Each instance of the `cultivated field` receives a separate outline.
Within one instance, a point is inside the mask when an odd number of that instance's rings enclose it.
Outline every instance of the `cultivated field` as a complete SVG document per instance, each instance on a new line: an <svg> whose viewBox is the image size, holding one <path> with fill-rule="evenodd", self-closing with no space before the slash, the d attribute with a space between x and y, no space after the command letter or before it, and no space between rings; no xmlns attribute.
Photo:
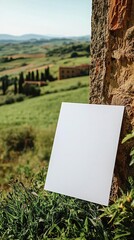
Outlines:
<svg viewBox="0 0 134 240"><path fill-rule="evenodd" d="M72 42L68 43L64 42L45 43L38 41L37 42L31 43L30 42L24 43L7 43L9 44L0 43L0 77L5 76L3 75L8 75L12 77L18 76L20 72L24 72L25 75L28 71L34 71L38 68L40 72L47 66L50 66L51 73L55 76L53 77L58 77L58 70L59 66L66 66L82 64L89 63L89 43L85 42L86 43L76 42ZM71 58L71 53L75 51L80 55L76 58Z"/></svg>

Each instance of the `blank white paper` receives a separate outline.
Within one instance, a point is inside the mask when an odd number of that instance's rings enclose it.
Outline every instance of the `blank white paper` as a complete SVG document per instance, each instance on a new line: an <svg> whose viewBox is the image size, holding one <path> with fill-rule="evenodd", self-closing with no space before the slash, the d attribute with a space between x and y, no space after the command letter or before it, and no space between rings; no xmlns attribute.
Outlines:
<svg viewBox="0 0 134 240"><path fill-rule="evenodd" d="M124 110L124 106L103 105L71 103L62 103L53 146L49 166L45 185L45 189L49 191L58 193L77 198L108 206L109 198L113 174L119 138Z"/></svg>

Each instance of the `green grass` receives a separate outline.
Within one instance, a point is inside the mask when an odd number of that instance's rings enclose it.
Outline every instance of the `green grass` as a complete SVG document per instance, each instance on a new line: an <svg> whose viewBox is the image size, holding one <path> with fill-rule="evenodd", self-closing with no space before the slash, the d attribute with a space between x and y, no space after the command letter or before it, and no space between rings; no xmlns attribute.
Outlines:
<svg viewBox="0 0 134 240"><path fill-rule="evenodd" d="M0 207L0 236L1 240L11 240L15 239L22 240L28 240L32 239L41 240L55 239L60 240L88 240L134 240L134 188L131 188L127 194L122 193L122 195L115 203L108 207L104 207L99 205L77 199L54 193L50 193L42 191L44 184L46 174L44 170L37 174L34 184L29 189L22 183L17 183L13 185L12 192L9 193L6 198L0 197L1 202Z"/></svg>
<svg viewBox="0 0 134 240"><path fill-rule="evenodd" d="M52 82L47 86L42 88L42 95L38 97L26 99L22 102L17 102L8 105L4 105L0 107L0 128L1 132L0 139L0 176L1 188L9 189L9 182L13 179L17 178L26 184L30 184L30 182L35 173L48 164L56 126L59 114L60 109L62 102L73 102L88 103L89 87L89 76L83 77L75 78ZM16 151L16 149L11 149L12 144L16 145L20 142L22 146L22 132L27 133L27 128L33 130L34 140L34 149L28 149L24 152L20 151Z"/></svg>
<svg viewBox="0 0 134 240"><path fill-rule="evenodd" d="M45 56L37 56L37 57L33 55L33 58L31 55L31 58L24 57L24 59L17 59L13 61L6 63L1 63L0 66L0 76L8 75L12 77L14 76L18 76L21 71L22 71L26 74L29 70L30 71L37 69L37 68L42 66L42 70L44 70L44 65L47 65L48 63L45 58Z"/></svg>
<svg viewBox="0 0 134 240"><path fill-rule="evenodd" d="M45 48L42 48L42 44L37 45L36 43L32 43L28 42L24 43L25 42L18 42L14 43L0 43L0 57L19 54L23 54L36 53L42 53L44 49L44 53L45 52Z"/></svg>
<svg viewBox="0 0 134 240"><path fill-rule="evenodd" d="M42 93L44 93L48 91L63 91L68 90L71 86L75 86L84 85L88 87L89 85L89 78L88 76L84 76L82 77L70 78L63 80L54 81L53 83L48 84L48 86L43 87L41 90Z"/></svg>
<svg viewBox="0 0 134 240"><path fill-rule="evenodd" d="M33 187L33 189L28 189L22 184L18 184L14 186L14 192L9 195L7 199L3 200L0 209L1 213L0 220L0 236L2 240L11 239L26 239L24 240L33 239L60 239L91 239L96 239L103 240L104 233L103 232L103 228L101 225L101 220L97 219L99 212L96 205L90 203L56 194L46 194L38 193L37 187ZM91 219L94 219L92 224ZM97 228L93 225L96 224ZM39 182L38 180L37 186Z"/></svg>
<svg viewBox="0 0 134 240"><path fill-rule="evenodd" d="M62 102L75 102L88 103L88 94L89 90L87 85L88 85L89 78L88 76L86 77L82 77L74 79L58 81L51 83L51 85L47 87L45 91L52 89L54 89L60 92L44 95L39 97L28 99L24 101L19 103L15 103L11 105L5 105L0 107L0 128L5 128L21 125L27 124L38 127L42 127L46 128L51 125L56 125L60 108ZM85 87L81 87L74 90L66 91L68 88L75 85L77 87L78 82L84 83L88 83ZM65 90L65 91L59 91L63 89Z"/></svg>

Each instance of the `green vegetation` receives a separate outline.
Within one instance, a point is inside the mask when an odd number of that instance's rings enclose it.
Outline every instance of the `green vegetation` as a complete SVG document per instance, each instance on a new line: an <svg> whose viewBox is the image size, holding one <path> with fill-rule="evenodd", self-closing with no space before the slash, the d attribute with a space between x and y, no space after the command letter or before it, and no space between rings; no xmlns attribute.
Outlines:
<svg viewBox="0 0 134 240"><path fill-rule="evenodd" d="M55 239L75 239L84 240L88 239L108 240L134 240L134 189L132 185L128 193L123 195L112 205L105 208L95 204L53 193L47 193L41 190L43 187L43 183L46 175L44 170L39 173L30 188L25 187L22 183L17 183L13 185L12 193L11 191L3 200L1 196L0 215L0 236L2 240L11 239L36 239L40 240Z"/></svg>
<svg viewBox="0 0 134 240"><path fill-rule="evenodd" d="M58 42L53 40L52 42L38 41L33 42L11 43L0 43L0 50L1 48L0 57L0 77L7 75L11 77L18 77L21 71L26 75L30 70L35 72L38 68L40 75L45 66L49 66L51 71L55 78L59 77L58 76L58 69L60 65L74 65L86 63L89 63L90 48L89 43L76 41L77 42L71 42L67 40L63 41L58 41ZM77 58L71 58L71 54L75 51L77 54Z"/></svg>
<svg viewBox="0 0 134 240"><path fill-rule="evenodd" d="M54 134L55 128L51 126L47 129L37 127L37 128L27 125L21 126L10 128L6 128L1 130L0 145L0 153L1 151L0 159L0 177L1 189L6 190L10 188L10 183L17 180L22 181L25 185L31 185L31 182L35 174L41 170L42 168L47 167L53 141Z"/></svg>
<svg viewBox="0 0 134 240"><path fill-rule="evenodd" d="M99 214L98 207L97 205L93 204L56 194L49 194L45 195L42 193L38 193L37 187L33 189L29 189L25 188L22 184L18 184L14 186L14 192L8 196L7 199L2 202L1 210L0 227L1 227L0 232L1 239L41 239L97 239L104 240L105 230L103 233L103 228L101 220L98 218ZM8 205L8 211L5 209Z"/></svg>
<svg viewBox="0 0 134 240"><path fill-rule="evenodd" d="M71 66L89 63L89 59L90 49L89 43L85 42L78 42L80 41L72 42L65 40L63 46L61 41L58 42L54 41L50 42L44 41L38 41L19 43L11 43L7 44L1 43L0 44L2 51L0 55L0 95L7 95L7 97L0 97L0 105L16 102L16 95L15 97L12 95L23 94L29 96L38 96L44 92L47 94L57 92L57 90L52 91L42 89L42 90L39 89L39 85L43 86L49 83L58 79L59 71L59 66ZM36 83L31 86L31 83L23 83L26 81L41 81L40 85ZM72 90L77 88L79 86L69 86L68 90ZM33 53L32 50L36 47L37 51ZM83 82L80 87L84 87ZM76 55L73 57L75 50ZM28 51L25 54L25 49ZM16 48L19 50L16 52ZM37 84L37 86L34 85Z"/></svg>
<svg viewBox="0 0 134 240"><path fill-rule="evenodd" d="M0 174L0 240L34 240L61 239L65 240L70 239L75 240L134 240L134 181L131 176L128 180L128 187L125 193L121 192L121 197L108 207L103 207L99 205L53 193L49 193L43 190L55 131L60 108L62 102L76 102L87 103L89 95L89 77L87 76L51 82L48 85L41 88L41 95L35 98L30 98L21 94L17 94L15 87L11 83L5 90L7 95L0 95ZM1 77L8 73L11 78L16 79L21 72L24 73L20 75L21 81L31 70L32 78L39 78L45 65L50 65L50 71L55 77L58 72L58 67L62 65L65 66L90 62L87 56L88 48L88 43L64 43L64 48L62 43L56 43L50 44L42 42L39 43L25 43L0 45L1 50L0 61ZM130 141L134 136L131 132L122 142ZM130 154L131 165L133 165L133 147ZM72 58L71 53L77 53ZM10 48L10 57L8 54Z"/></svg>
<svg viewBox="0 0 134 240"><path fill-rule="evenodd" d="M123 140L122 143L124 143L134 138L134 130L126 136ZM134 163L134 145L131 149L130 153L131 161L130 159L130 164L128 165L132 166Z"/></svg>
<svg viewBox="0 0 134 240"><path fill-rule="evenodd" d="M39 97L33 99L33 98L28 99L22 102L18 102L12 105L12 107L9 105L4 106L6 105L0 107L0 128L11 127L18 125L28 124L34 126L42 126L46 128L51 125L56 124L61 104L61 102L65 101L76 102L80 102L87 103L88 101L88 87L89 77L87 76L88 77L83 77L66 80L59 81L49 84L49 86L43 87L44 94L45 93L47 93ZM51 93L52 91L52 94L47 94Z"/></svg>
<svg viewBox="0 0 134 240"><path fill-rule="evenodd" d="M47 54L47 56L59 56L59 57L63 56L74 57L72 56L75 52L75 54L74 58L75 57L81 56L79 57L85 56L89 57L90 53L90 48L89 43L81 43L73 44L75 43L70 43L63 46L60 46L59 48L59 46L53 49L48 51Z"/></svg>
<svg viewBox="0 0 134 240"><path fill-rule="evenodd" d="M27 98L22 102L24 95L15 95L16 100L10 97L8 100L11 103L14 101L14 104L7 104L0 107L0 127L1 131L0 144L0 153L1 151L0 159L1 187L7 187L7 184L15 178L23 179L23 182L30 182L31 178L29 176L29 180L24 179L25 177L25 167L21 168L23 164L31 173L32 177L37 169L37 172L41 167L45 166L49 159L50 155L50 151L52 146L52 142L58 117L62 101L81 102L85 103L88 102L88 88L89 76L83 77L70 79L61 81L56 81L49 84L48 86L42 87L42 96L34 98ZM11 147L12 146L24 145L24 139L27 138L27 131L33 131L34 139L34 146L32 149L26 148L25 151L19 151Z"/></svg>
<svg viewBox="0 0 134 240"><path fill-rule="evenodd" d="M88 91L87 87L88 77L79 78L53 82L49 86L44 87L44 95L37 98L26 99L24 102L12 104L12 108L8 105L1 107L1 126L0 149L1 154L0 161L0 177L1 187L5 189L2 193L0 199L1 203L0 208L0 237L2 240L11 239L39 239L64 239L77 239L120 240L132 240L134 237L134 183L132 178L129 179L129 186L126 193L121 193L122 196L109 207L104 207L84 201L53 193L48 193L43 190L45 181L50 154L58 115L60 109L61 101L82 102L87 102L86 95L88 96ZM72 86L78 86L73 90L68 90ZM45 94L46 87L50 94ZM129 135L125 140L129 140L132 136ZM82 83L87 86L81 87ZM53 92L55 89L57 92ZM9 193L7 194L7 188Z"/></svg>

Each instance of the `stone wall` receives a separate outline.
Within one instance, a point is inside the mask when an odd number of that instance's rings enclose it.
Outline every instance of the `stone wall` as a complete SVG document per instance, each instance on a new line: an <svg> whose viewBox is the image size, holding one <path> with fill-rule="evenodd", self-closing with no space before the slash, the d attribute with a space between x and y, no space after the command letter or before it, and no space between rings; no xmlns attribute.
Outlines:
<svg viewBox="0 0 134 240"><path fill-rule="evenodd" d="M131 131L134 126L134 0L93 0L92 7L92 26L91 49L92 60L91 69L91 82L90 103L121 105L125 105L125 112L121 136L121 139L128 133ZM128 147L127 143L123 145L120 142L117 157L115 171L115 176L114 181L118 182L117 183L117 188L119 186L123 187L129 174L129 169L128 165L129 153L131 146L131 142Z"/></svg>

